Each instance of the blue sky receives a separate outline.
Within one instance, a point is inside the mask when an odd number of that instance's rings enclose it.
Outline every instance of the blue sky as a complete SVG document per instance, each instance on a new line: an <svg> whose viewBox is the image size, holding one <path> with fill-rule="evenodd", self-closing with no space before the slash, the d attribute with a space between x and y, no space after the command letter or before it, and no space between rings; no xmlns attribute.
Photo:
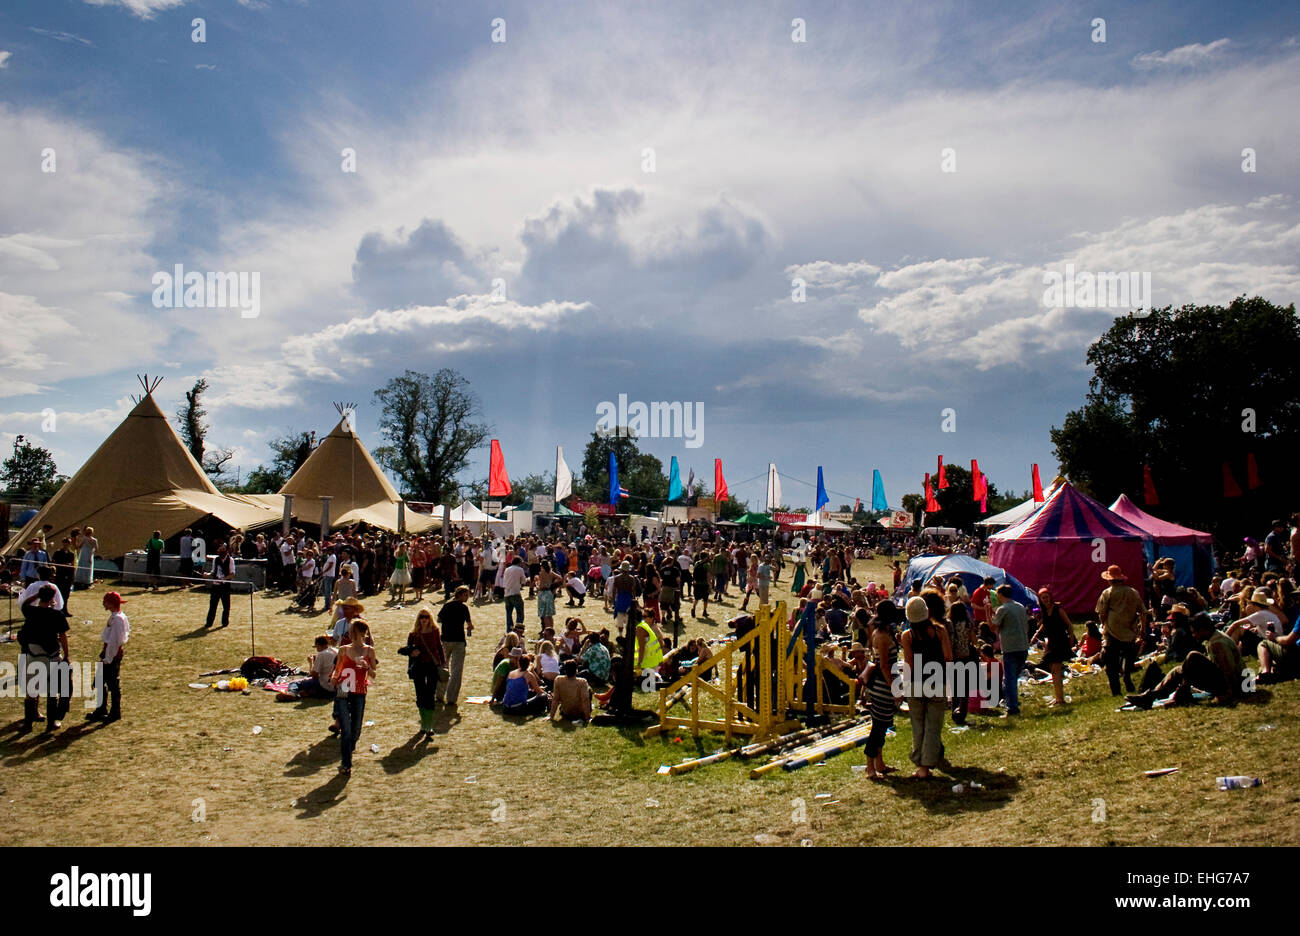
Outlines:
<svg viewBox="0 0 1300 936"><path fill-rule="evenodd" d="M1044 270L1150 271L1155 303L1226 302L1241 292L1292 303L1300 292L1296 86L1300 86L1300 8L1265 3L717 4L330 2L299 0L15 0L0 10L0 389L0 447L22 432L51 448L70 474L127 412L137 372L165 375L159 403L173 410L196 375L210 379L210 442L234 447L245 470L267 457L266 440L290 429L330 429L334 400L359 400L358 430L377 445L371 391L402 370L455 366L471 380L514 474L550 469L558 442L576 463L605 399L703 401L704 446L648 439L644 447L705 477L719 456L737 495L759 504L767 461L811 482L822 464L830 489L869 499L872 469L881 469L892 502L915 489L937 453L958 464L976 458L1000 488L1027 488L1030 462L1055 470L1048 432L1086 392L1085 350L1115 312L1043 307ZM153 308L151 276L180 262L190 270L259 272L262 312ZM811 491L787 482L787 501L810 501ZM343 148L356 149L357 172L341 171ZM807 42L791 42L793 18L805 20ZM806 282L807 302L791 302L793 278ZM1241 171L1244 148L1256 150L1257 172ZM956 433L940 431L945 408L956 410ZM206 43L192 42L193 18L205 19ZM56 151L57 172L41 172L44 149ZM491 42L493 18L505 20L505 43ZM941 172L943 149L955 150L956 172ZM1092 42L1095 17L1106 19L1106 42ZM506 302L490 301L494 279L505 281ZM58 413L55 432L41 430L45 409ZM654 149L655 172L643 172L644 149Z"/></svg>

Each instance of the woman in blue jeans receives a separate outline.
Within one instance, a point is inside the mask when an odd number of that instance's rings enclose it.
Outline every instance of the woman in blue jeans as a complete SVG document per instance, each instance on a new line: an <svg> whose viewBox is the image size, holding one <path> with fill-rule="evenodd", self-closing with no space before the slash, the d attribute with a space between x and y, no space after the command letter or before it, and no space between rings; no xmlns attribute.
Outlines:
<svg viewBox="0 0 1300 936"><path fill-rule="evenodd" d="M352 759L363 725L369 674L378 669L378 661L373 648L368 642L370 634L367 623L358 618L352 621L344 644L340 647L332 677L336 687L335 716L340 726L341 756L340 772L346 775L351 773Z"/></svg>

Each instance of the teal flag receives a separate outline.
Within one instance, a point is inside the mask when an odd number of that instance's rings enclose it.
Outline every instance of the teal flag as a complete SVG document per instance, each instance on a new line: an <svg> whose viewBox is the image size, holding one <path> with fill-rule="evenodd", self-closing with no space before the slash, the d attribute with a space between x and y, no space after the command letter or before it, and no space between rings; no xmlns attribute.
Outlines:
<svg viewBox="0 0 1300 936"><path fill-rule="evenodd" d="M873 475L873 483L872 506L872 511L884 511L888 509L888 504L884 489L882 476L879 470L875 469Z"/></svg>
<svg viewBox="0 0 1300 936"><path fill-rule="evenodd" d="M670 502L680 499L683 495L683 489L677 457L671 457L668 500Z"/></svg>

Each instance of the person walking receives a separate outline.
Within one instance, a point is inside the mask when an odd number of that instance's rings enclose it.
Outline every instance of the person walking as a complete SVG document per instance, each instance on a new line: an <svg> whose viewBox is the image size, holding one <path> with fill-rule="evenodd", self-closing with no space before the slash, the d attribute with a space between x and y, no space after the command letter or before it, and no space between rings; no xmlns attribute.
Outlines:
<svg viewBox="0 0 1300 936"><path fill-rule="evenodd" d="M438 618L449 676L445 688L439 686L436 696L449 707L456 707L462 682L467 642L467 637L472 635L473 629L468 602L472 592L468 585L458 585L455 590L453 599L443 605L438 614Z"/></svg>
<svg viewBox="0 0 1300 936"><path fill-rule="evenodd" d="M1144 632L1148 617L1141 595L1129 584L1122 569L1117 565L1112 565L1100 576L1111 584L1100 594L1095 611L1103 626L1103 660L1112 696L1119 696L1121 674L1128 693L1135 692L1131 674L1136 666L1138 634Z"/></svg>
<svg viewBox="0 0 1300 936"><path fill-rule="evenodd" d="M151 589L156 592L160 585L162 575L161 566L161 557L165 544L159 530L155 530L145 546L146 554L146 575L150 578Z"/></svg>
<svg viewBox="0 0 1300 936"><path fill-rule="evenodd" d="M928 779L943 757L942 732L946 700L946 690L935 686L935 680L927 677L935 666L942 667L952 661L952 647L946 626L931 616L931 609L923 597L913 596L905 604L905 615L911 627L902 635L902 646L906 667L904 678L913 738L911 759L917 766L913 779ZM939 686L943 687L944 681L938 680Z"/></svg>
<svg viewBox="0 0 1300 936"><path fill-rule="evenodd" d="M436 692L441 668L446 665L446 657L440 634L431 610L427 607L421 607L416 617L415 628L409 635L405 650L408 657L408 674L414 684L417 706L420 716L420 730L425 739L431 739L433 735L433 720L435 712Z"/></svg>
<svg viewBox="0 0 1300 936"><path fill-rule="evenodd" d="M229 627L232 583L235 577L235 559L229 552L226 544L222 542L213 561L211 572L204 576L212 580L210 599L205 628L213 627L219 602L222 609L222 628Z"/></svg>
<svg viewBox="0 0 1300 936"><path fill-rule="evenodd" d="M94 560L98 545L98 541L94 534L94 527L87 526L84 530L79 550L79 555L76 574L76 587L81 588L90 588L94 583Z"/></svg>
<svg viewBox="0 0 1300 936"><path fill-rule="evenodd" d="M1025 669L1029 645L1028 622L1028 608L1013 599L1011 585L1005 584L998 587L995 593L1000 602L991 620L991 628L998 636L1003 658L1003 694L1006 705L1005 716L1019 716L1018 687L1019 676Z"/></svg>
<svg viewBox="0 0 1300 936"><path fill-rule="evenodd" d="M87 716L87 720L111 723L121 719L121 708L120 671L124 653L124 648L130 637L130 624L121 606L126 602L118 592L110 591L105 594L102 600L103 607L110 612L108 621L101 634L102 648L99 658L101 662L97 688L99 706Z"/></svg>
<svg viewBox="0 0 1300 936"><path fill-rule="evenodd" d="M348 635L349 640L339 649L332 678L336 687L335 716L340 726L341 760L340 772L346 775L351 773L353 755L362 730L370 674L377 670L379 664L373 647L367 642L370 636L369 625L358 617L352 620Z"/></svg>
<svg viewBox="0 0 1300 936"><path fill-rule="evenodd" d="M1073 632L1072 624L1066 612L1055 602L1049 588L1040 588L1039 593L1039 603L1041 610L1041 623L1034 640L1043 639L1047 646L1039 665L1047 667L1052 676L1054 699L1048 704L1054 707L1066 705L1064 690L1064 665L1074 658L1077 642Z"/></svg>

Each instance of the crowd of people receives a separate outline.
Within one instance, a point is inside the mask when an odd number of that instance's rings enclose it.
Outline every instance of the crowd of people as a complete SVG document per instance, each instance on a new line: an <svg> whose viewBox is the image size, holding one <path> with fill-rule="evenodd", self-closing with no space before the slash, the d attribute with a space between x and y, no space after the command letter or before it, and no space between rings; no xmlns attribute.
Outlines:
<svg viewBox="0 0 1300 936"><path fill-rule="evenodd" d="M804 537L785 532L726 531L697 523L653 536L617 526L594 534L582 526L500 537L457 528L447 538L349 529L315 540L302 530L245 536L236 532L197 569L182 533L180 581L206 580L212 592L206 626L213 626L219 605L226 626L236 557L265 559L268 590L292 593L294 606L310 612L320 600L329 622L308 660L310 676L294 683L290 694L333 698L344 771L349 769L364 719L365 693L379 662L361 599L384 600L390 609L414 605L414 622L404 647L423 738L432 738L436 707L458 705L476 605L503 602L506 622L484 680L487 702L505 714L589 722L595 705L607 703L623 668L624 635L631 626L632 673L643 691L665 684L696 668L709 673L719 639L682 639L683 613L710 621L710 604L727 600L738 613L727 621L732 638L754 625L748 604L769 605L777 588L796 596L788 627L814 626L821 655L846 678L823 685L828 699L854 702L874 723L866 748L868 777L885 777L884 743L897 712L905 708L911 722L914 776L927 777L943 760L942 730L946 717L961 726L972 713L1017 717L1022 675L1052 684L1051 706L1066 706L1066 670L1097 666L1105 672L1110 691L1136 709L1189 702L1199 692L1225 703L1240 697L1250 680L1268 684L1300 675L1295 646L1300 629L1294 562L1300 535L1279 519L1261 543L1249 538L1202 592L1176 584L1179 571L1168 557L1155 561L1145 582L1129 583L1119 566L1108 567L1092 619L1076 624L1054 599L1050 582L1037 589L1032 608L1016 601L1011 587L987 577L970 592L959 574L901 587L904 550L924 546L905 536ZM68 659L66 605L73 590L93 584L94 530L87 527L51 552L37 539L7 576L21 586L25 652L43 663ZM118 592L103 597L111 618L103 634L105 704L93 716L109 722L120 718L119 665L130 631ZM955 692L951 682L898 682L898 671L919 659L973 665L998 681L999 699L969 687ZM852 572L855 559L889 558L890 582L860 582ZM46 717L33 699L24 713L29 725L44 716L53 731L65 708L51 697ZM161 539L156 532L146 545L151 588L160 576ZM587 626L583 615L598 614L614 626ZM1242 668L1247 656L1258 657L1257 675ZM973 539L954 546L979 550ZM569 614L557 625L559 603ZM442 592L436 613L429 601Z"/></svg>

